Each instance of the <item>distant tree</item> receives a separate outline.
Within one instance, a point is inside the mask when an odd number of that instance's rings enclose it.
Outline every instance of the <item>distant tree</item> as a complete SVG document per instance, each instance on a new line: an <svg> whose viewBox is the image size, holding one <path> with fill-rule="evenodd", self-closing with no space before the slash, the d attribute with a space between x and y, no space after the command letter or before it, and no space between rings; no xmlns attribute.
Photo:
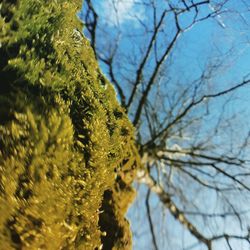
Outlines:
<svg viewBox="0 0 250 250"><path fill-rule="evenodd" d="M224 244L226 248L233 249L237 241L240 250L240 244L250 247L248 205L250 193L249 136L249 127L246 108L248 104L243 99L248 97L243 94L249 90L250 78L242 63L237 66L238 51L246 48L244 44L247 40L246 32L250 5L247 1L235 1L231 0L215 1L174 0L170 1L158 0L104 1L86 0L80 15L85 24L85 31L90 40L96 56L105 73L116 88L120 101L136 128L137 144L141 155L142 168L137 174L136 184L146 184L147 192L139 192L138 203L142 204L145 197L145 212L142 216L147 216L154 249L167 249L162 239L167 237L160 228L171 227L170 231L180 225L195 238L191 241L198 244L190 247L187 242L176 246L170 245L170 249L189 249L204 245L209 250L217 244ZM152 205L157 212L162 211L162 215L168 211L175 220L160 222L159 215L154 213ZM189 44L205 36L202 55L194 54L191 49L201 50L201 45ZM125 7L129 8L128 21L124 23L124 11ZM103 9L106 4L110 12L105 16ZM229 41L232 36L238 36L234 43ZM212 37L211 25L215 32ZM154 204L157 199L158 209ZM226 33L228 40L224 39Z"/></svg>

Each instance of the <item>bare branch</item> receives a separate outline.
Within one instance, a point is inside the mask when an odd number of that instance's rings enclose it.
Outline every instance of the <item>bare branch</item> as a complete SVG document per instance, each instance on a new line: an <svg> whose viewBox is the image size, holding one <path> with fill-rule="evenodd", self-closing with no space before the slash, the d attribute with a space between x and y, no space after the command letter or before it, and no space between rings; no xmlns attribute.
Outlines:
<svg viewBox="0 0 250 250"><path fill-rule="evenodd" d="M142 73L145 65L149 57L152 48L154 43L155 43L156 37L161 26L163 22L167 12L165 10L162 14L160 19L154 30L154 31L148 46L146 50L146 52L137 70L136 78L132 92L128 100L128 102L126 106L127 110L129 110L130 106L132 103L138 86L141 82L142 77Z"/></svg>
<svg viewBox="0 0 250 250"><path fill-rule="evenodd" d="M175 117L175 119L171 122L162 130L157 133L154 138L153 138L144 145L144 146L148 146L153 143L156 139L160 137L163 139L165 139L167 132L172 126L176 124L184 117L194 108L198 105L202 103L204 100L212 98L216 98L225 95L250 83L250 80L248 79L246 80L244 80L240 83L232 87L214 94L211 94L203 95L200 99L196 100L192 99L188 106L179 114L179 115Z"/></svg>
<svg viewBox="0 0 250 250"><path fill-rule="evenodd" d="M175 35L170 43L166 49L164 53L161 58L156 65L154 71L149 80L146 88L139 102L138 106L136 110L135 117L133 121L134 126L136 127L140 118L143 106L144 105L148 95L154 82L157 75L162 64L166 59L174 46L181 32L179 29L178 29Z"/></svg>
<svg viewBox="0 0 250 250"><path fill-rule="evenodd" d="M159 249L157 245L157 243L154 231L154 226L153 221L151 217L150 205L149 200L151 191L152 190L148 189L146 197L146 201L145 202L146 204L147 214L150 230L151 231L152 239L155 250L158 250Z"/></svg>
<svg viewBox="0 0 250 250"><path fill-rule="evenodd" d="M176 220L177 220L184 226L189 230L192 235L207 246L208 250L211 250L211 241L201 234L198 230L185 216L181 211L174 203L171 198L171 196L164 191L160 185L156 183L154 179L148 173L144 172L141 177L138 178L138 181L143 183L147 185L151 191L158 195L158 196L163 204L170 212Z"/></svg>

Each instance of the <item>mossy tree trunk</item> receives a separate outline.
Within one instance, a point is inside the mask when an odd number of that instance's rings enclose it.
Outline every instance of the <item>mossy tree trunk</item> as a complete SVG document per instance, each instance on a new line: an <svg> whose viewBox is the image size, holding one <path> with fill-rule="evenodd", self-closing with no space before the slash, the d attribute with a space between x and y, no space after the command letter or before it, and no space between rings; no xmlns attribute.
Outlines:
<svg viewBox="0 0 250 250"><path fill-rule="evenodd" d="M13 1L2 0L0 6L1 15L0 20L0 159L0 249L102 249L129 249L131 245L131 236L128 223L123 216L135 193L130 186L132 182L137 153L134 145L133 128L116 100L114 89L101 74L88 41L81 35L82 26L76 17L76 12L82 6L80 1L55 0L49 1L11 0Z"/></svg>

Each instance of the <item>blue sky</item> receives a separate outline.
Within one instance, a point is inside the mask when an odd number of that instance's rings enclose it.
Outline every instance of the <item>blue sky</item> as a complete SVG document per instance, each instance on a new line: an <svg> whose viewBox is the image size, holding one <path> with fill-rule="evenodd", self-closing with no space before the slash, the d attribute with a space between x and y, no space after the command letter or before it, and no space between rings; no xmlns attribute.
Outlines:
<svg viewBox="0 0 250 250"><path fill-rule="evenodd" d="M171 82L179 83L178 88L192 82L204 69L216 61L221 62L212 76L206 86L210 94L232 86L242 80L242 76L250 73L250 34L249 30L250 16L241 1L231 0L226 8L233 10L214 19L202 22L183 34L165 65L162 80L166 81L167 77L171 78ZM152 15L146 7L133 0L93 0L94 5L105 27L103 46L105 46L105 39L111 40L118 36L121 45L119 53L136 57L135 61L141 45L149 38L143 35L143 27L139 22L152 23ZM162 250L180 250L183 244L190 245L195 242L194 238L175 221L168 212L162 217L162 208L157 198L153 195L151 200L154 218L159 224L157 235ZM250 88L246 87L233 93L230 102L225 109L224 118L228 118L234 114L238 116L237 123L230 133L235 145L243 139L250 128L249 124L250 110L249 106ZM138 192L138 198L134 204L129 210L128 215L131 221L134 234L134 250L146 249L150 250L151 240L145 215L145 207L144 203L145 189L143 185ZM228 97L223 97L209 103L210 114L205 116L199 129L201 136L214 128L219 117L223 106ZM126 75L134 76L134 66L124 59L122 62L117 61L118 66L116 68L118 80L126 84ZM198 201L203 203L200 208L217 209L217 198L211 193L203 194L197 194ZM229 146L228 131L222 131L212 142ZM232 241L233 250L249 250L249 245ZM232 232L240 231L239 226L232 222L228 221L225 225L226 229ZM225 250L225 242L219 241L214 245L213 250ZM215 223L207 228L200 229L209 232L209 227L223 229L223 223L218 219L219 226ZM163 34L159 42L159 50L161 50L167 35L171 36L171 34ZM166 89L171 94L176 92L177 85L168 85ZM159 13L166 0L156 0ZM189 21L189 15L182 19L182 25L187 25ZM206 246L199 245L193 250L204 250ZM108 71L104 65L100 64L104 73ZM122 34L117 35L116 30L118 26ZM114 13L111 3L115 3L116 10ZM140 34L135 39L131 39L131 35ZM190 184L187 179L185 184L188 189ZM249 203L245 202L244 208L249 207ZM150 62L148 66L149 73L152 66ZM186 134L192 138L192 131ZM195 190L188 194L195 196ZM203 109L194 112L204 112ZM160 234L166 231L166 236ZM168 246L170 240L172 245Z"/></svg>

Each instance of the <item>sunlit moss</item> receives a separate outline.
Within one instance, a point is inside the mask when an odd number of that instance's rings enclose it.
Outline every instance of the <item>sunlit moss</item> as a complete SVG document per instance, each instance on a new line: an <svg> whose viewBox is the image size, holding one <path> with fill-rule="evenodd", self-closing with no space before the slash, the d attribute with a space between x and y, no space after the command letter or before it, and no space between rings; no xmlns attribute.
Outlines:
<svg viewBox="0 0 250 250"><path fill-rule="evenodd" d="M130 187L133 178L136 159L136 151L133 138L133 128L116 100L114 89L101 74L88 41L78 32L83 28L75 15L81 4L81 1L52 0L48 1L12 0L1 1L0 35L0 176L0 249L101 249L102 244L107 250L109 246L114 249L130 249L131 239L128 223L123 217L128 205L132 200L134 193ZM119 237L113 235L111 231L103 232L105 228L105 215L108 220L106 225L113 223L114 228L119 228L123 231ZM106 197L107 192L112 195Z"/></svg>

